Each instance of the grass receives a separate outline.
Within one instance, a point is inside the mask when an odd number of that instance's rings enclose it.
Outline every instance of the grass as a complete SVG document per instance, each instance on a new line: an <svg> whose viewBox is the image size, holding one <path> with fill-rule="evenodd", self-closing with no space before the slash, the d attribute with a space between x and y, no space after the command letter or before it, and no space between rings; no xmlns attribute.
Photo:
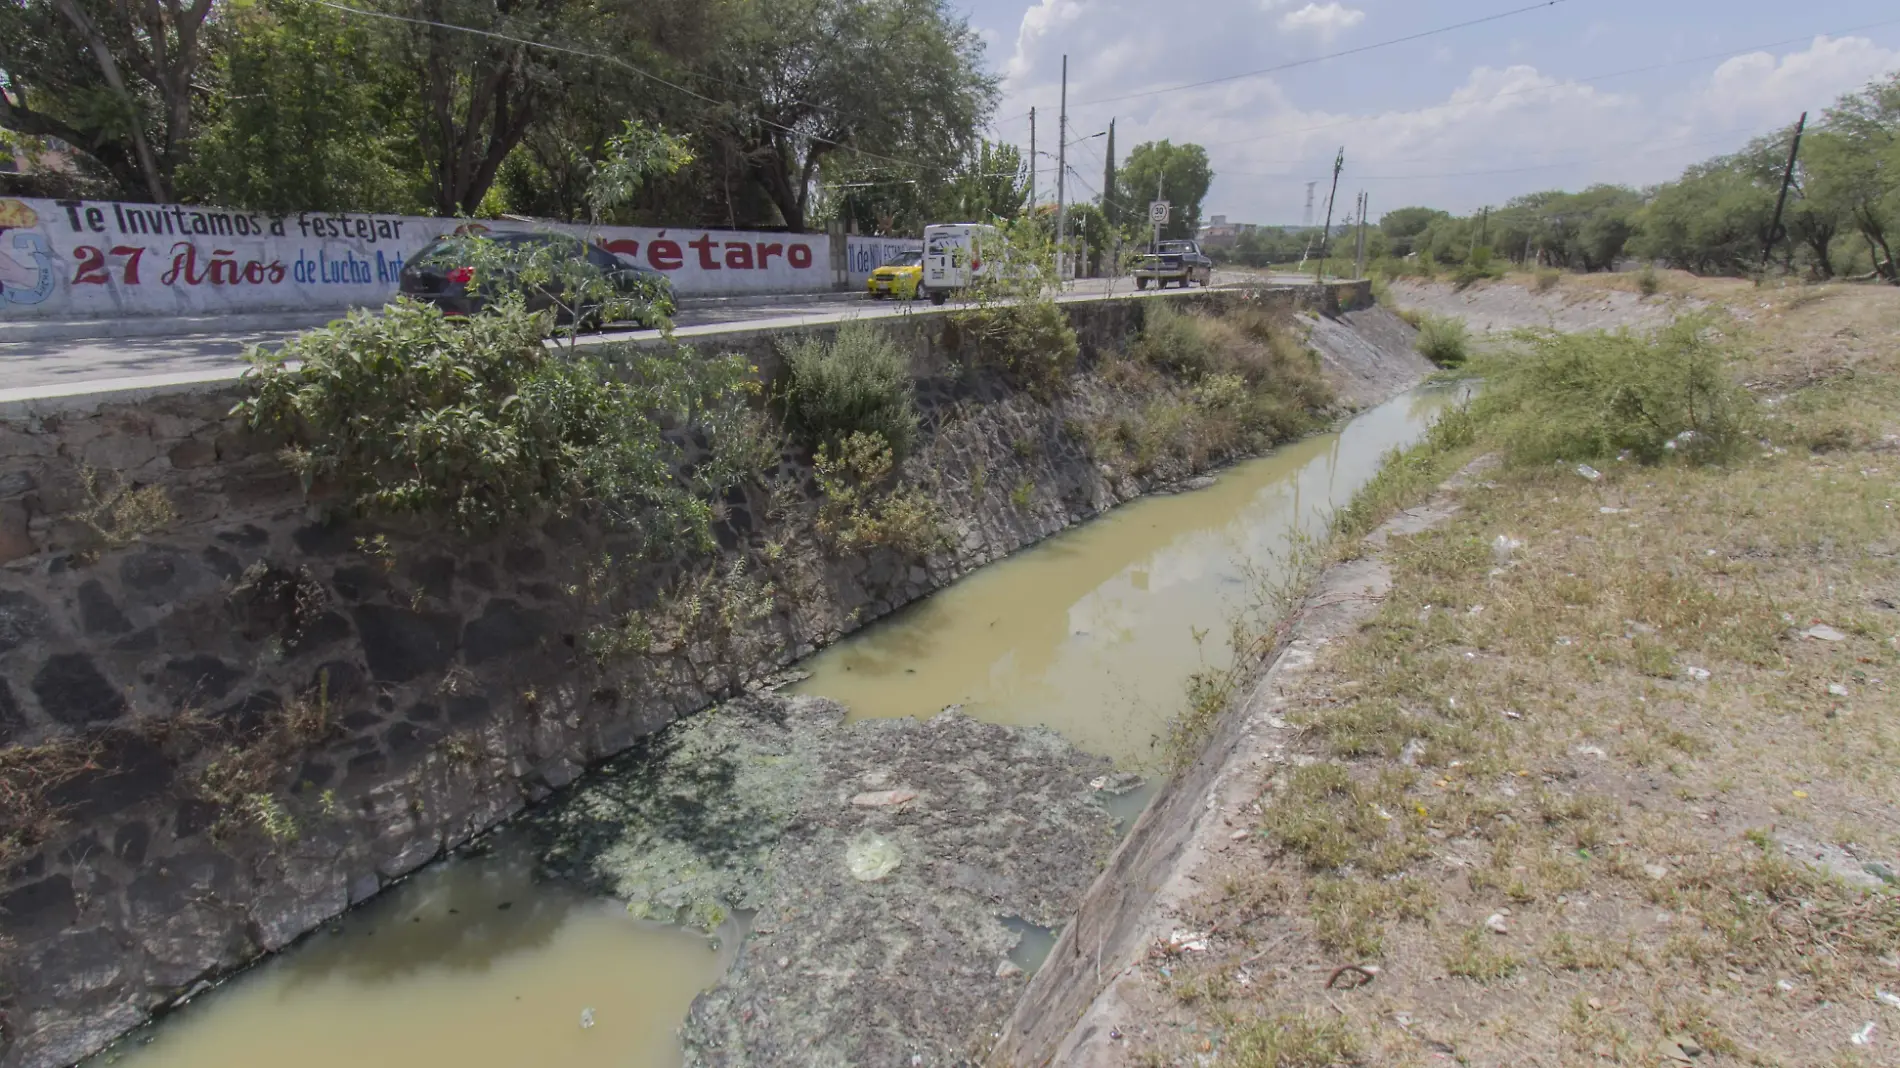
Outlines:
<svg viewBox="0 0 1900 1068"><path fill-rule="evenodd" d="M899 460L904 456L916 434L913 382L908 359L887 334L863 323L844 323L830 342L806 337L783 347L788 375L784 393L786 422L793 435L814 452L827 445L835 449L854 434L874 434L881 438Z"/></svg>
<svg viewBox="0 0 1900 1068"><path fill-rule="evenodd" d="M1419 352L1439 367L1454 368L1464 364L1470 354L1470 340L1468 331L1462 320L1441 316L1424 315L1414 324L1420 329L1416 344Z"/></svg>
<svg viewBox="0 0 1900 1068"><path fill-rule="evenodd" d="M1900 478L1888 434L1900 433L1900 292L1832 286L1823 300L1747 293L1753 327L1699 334L1710 353L1668 352L1691 341L1587 339L1621 389L1648 396L1645 375L1679 376L1688 363L1711 390L1747 383L1748 430L1718 455L1659 449L1603 462L1596 482L1546 461L1552 439L1574 449L1578 423L1551 414L1601 390L1583 389L1525 417L1545 428L1532 434L1510 414L1552 384L1530 368L1494 379L1491 394L1398 458L1338 518L1330 559L1376 556L1392 572L1393 589L1367 621L1321 651L1314 672L1286 696L1285 717L1300 728L1301 760L1269 773L1251 818L1251 843L1195 873L1205 891L1179 922L1225 935L1213 952L1176 965L1170 986L1201 993L1165 1015L1221 1035L1220 1065L1298 1063L1264 1042L1261 1020L1322 1020L1367 1063L1427 1063L1448 1048L1466 1063L1655 1064L1659 1043L1688 1041L1721 1064L1875 1064L1886 1047L1849 1043L1865 1021L1887 1019L1871 990L1900 987L1900 898L1857 866L1900 861L1900 730L1893 690L1899 671L1900 548L1894 537ZM1486 451L1505 460L1450 493L1458 511L1437 528L1370 548L1363 535ZM1330 992L1311 977L1346 963L1378 965L1376 983ZM1837 642L1802 636L1817 621L1846 636ZM1251 982L1201 983L1243 967Z"/></svg>

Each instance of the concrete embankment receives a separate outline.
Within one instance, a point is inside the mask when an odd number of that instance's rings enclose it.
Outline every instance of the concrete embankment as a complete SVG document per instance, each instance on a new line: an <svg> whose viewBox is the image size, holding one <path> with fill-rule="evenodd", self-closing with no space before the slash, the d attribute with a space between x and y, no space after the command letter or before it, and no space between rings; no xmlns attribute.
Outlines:
<svg viewBox="0 0 1900 1068"><path fill-rule="evenodd" d="M753 486L723 502L718 559L642 565L617 606L591 601L587 583L617 554L613 532L566 519L483 541L454 540L425 527L325 520L269 450L226 416L232 395L178 394L131 406L68 406L0 427L0 510L14 518L0 579L0 742L53 762L30 767L46 802L40 823L14 829L0 898L2 1065L70 1062L172 1001L297 937L448 849L573 780L582 769L671 721L984 564L1194 470L1168 461L1140 471L1091 454L1076 425L1141 403L1090 372L1093 361L1132 334L1152 300L1331 304L1331 292L1157 296L1067 306L1084 346L1083 370L1063 395L1043 400L968 367L947 317L925 313L885 325L912 348L925 434L910 462L945 513L951 547L918 560L883 552L839 557L780 525L784 502ZM123 487L158 488L177 517L128 545L98 544L87 518ZM630 604L658 613L676 637L611 666L586 651L588 629ZM1337 360L1410 360L1388 383L1399 389L1423 372L1417 357L1372 349ZM785 457L777 484L810 488L810 466ZM789 533L775 562L745 550ZM769 373L778 339L761 335L754 353ZM1354 401L1369 402L1387 380L1368 372ZM1346 317L1367 327L1388 314L1372 308ZM1329 320L1313 330L1314 343L1328 353Z"/></svg>

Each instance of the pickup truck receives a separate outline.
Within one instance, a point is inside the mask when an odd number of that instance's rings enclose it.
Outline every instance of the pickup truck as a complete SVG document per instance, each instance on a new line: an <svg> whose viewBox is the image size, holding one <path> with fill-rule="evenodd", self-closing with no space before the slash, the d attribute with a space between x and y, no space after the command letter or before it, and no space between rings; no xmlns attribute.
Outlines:
<svg viewBox="0 0 1900 1068"><path fill-rule="evenodd" d="M1211 285L1212 261L1200 249L1196 241L1189 240L1160 241L1154 252L1144 255L1136 262L1133 272L1137 288L1144 289L1153 281L1160 289L1173 282L1185 288L1197 280L1204 287Z"/></svg>

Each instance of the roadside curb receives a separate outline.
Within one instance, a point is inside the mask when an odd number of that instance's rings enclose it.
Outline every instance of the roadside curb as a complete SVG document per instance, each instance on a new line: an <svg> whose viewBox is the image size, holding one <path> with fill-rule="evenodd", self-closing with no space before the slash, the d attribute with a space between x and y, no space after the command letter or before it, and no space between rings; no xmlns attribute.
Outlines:
<svg viewBox="0 0 1900 1068"><path fill-rule="evenodd" d="M130 316L121 318L48 321L24 321L0 323L0 344L39 341L102 340L142 337L178 337L306 330L322 327L358 309L353 307L198 316ZM847 303L869 299L863 291L773 294L681 298L677 303L680 310L734 308L828 301Z"/></svg>

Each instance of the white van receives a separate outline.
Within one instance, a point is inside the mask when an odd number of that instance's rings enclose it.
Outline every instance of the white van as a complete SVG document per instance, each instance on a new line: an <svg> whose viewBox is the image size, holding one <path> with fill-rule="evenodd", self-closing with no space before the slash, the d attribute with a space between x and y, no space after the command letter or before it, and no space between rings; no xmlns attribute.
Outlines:
<svg viewBox="0 0 1900 1068"><path fill-rule="evenodd" d="M924 230L924 248L920 294L928 297L935 304L942 305L954 291L967 288L994 270L986 254L991 250L1001 251L1002 244L999 230L993 225L978 223L928 224Z"/></svg>

